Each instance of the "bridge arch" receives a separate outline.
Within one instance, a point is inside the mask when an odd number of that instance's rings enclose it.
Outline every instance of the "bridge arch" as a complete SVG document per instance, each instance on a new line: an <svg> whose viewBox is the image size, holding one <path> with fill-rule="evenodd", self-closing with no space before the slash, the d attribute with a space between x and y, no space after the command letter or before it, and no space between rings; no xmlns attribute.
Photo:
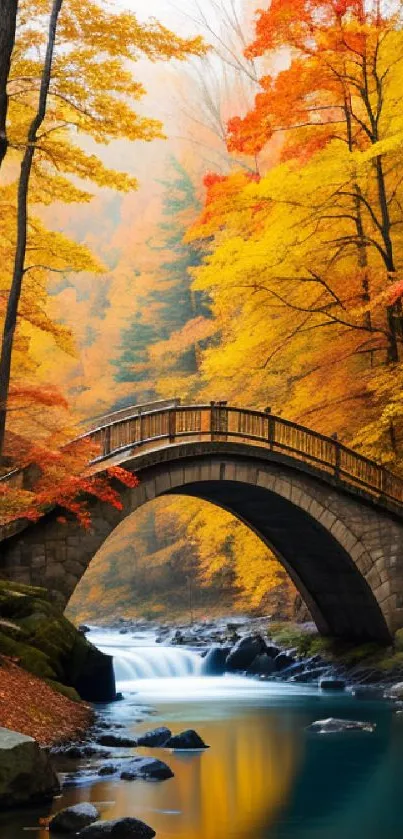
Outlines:
<svg viewBox="0 0 403 839"><path fill-rule="evenodd" d="M8 538L1 545L0 574L19 581L46 586L57 603L65 605L98 549L120 523L142 505L159 496L176 494L197 497L227 509L251 528L272 549L289 573L305 600L321 632L356 641L375 640L387 643L395 630L403 626L403 520L358 491L354 494L326 479L307 464L242 443L209 441L174 445L127 458L124 465L138 474L141 483L134 489L125 488L122 493L123 511L118 511L94 499L90 501L92 524L91 531L85 531L72 519L66 525L58 521L60 513L55 509L19 534Z"/></svg>

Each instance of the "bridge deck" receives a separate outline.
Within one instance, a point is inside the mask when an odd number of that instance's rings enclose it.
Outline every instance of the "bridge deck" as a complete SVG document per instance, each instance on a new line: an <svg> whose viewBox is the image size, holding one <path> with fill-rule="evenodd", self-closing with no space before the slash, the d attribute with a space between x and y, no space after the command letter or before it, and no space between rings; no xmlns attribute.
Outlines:
<svg viewBox="0 0 403 839"><path fill-rule="evenodd" d="M164 402L132 407L102 418L98 426L81 435L80 439L89 439L98 453L89 464L90 473L98 472L114 463L121 463L152 450L165 448L185 442L241 443L286 455L293 460L309 464L324 475L328 475L348 486L361 489L378 501L392 501L394 506L403 509L403 480L382 466L345 446L338 441L270 413L244 409L218 402L202 405L180 405L178 399ZM0 480L23 486L24 470L14 470ZM0 527L0 540L10 534L10 524Z"/></svg>
<svg viewBox="0 0 403 839"><path fill-rule="evenodd" d="M230 406L222 402L205 405L177 405L139 413L137 409L129 416L127 408L125 417L112 420L83 436L88 437L99 447L100 454L92 463L92 469L113 458L123 462L127 458L145 453L149 449L162 448L182 442L212 441L219 442L239 442L256 446L288 455L294 459L309 463L324 472L353 485L361 487L375 496L387 498L403 506L403 480L382 466L345 446L335 439L326 436L272 414Z"/></svg>

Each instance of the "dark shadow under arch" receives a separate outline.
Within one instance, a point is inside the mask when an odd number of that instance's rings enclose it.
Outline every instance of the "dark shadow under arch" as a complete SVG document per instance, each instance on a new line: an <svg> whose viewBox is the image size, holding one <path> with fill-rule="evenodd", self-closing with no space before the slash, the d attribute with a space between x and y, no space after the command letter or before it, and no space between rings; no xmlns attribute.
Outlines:
<svg viewBox="0 0 403 839"><path fill-rule="evenodd" d="M164 494L186 495L202 499L225 509L251 528L275 554L286 569L308 606L320 632L324 634L359 642L375 640L389 643L390 634L380 607L370 587L346 551L326 529L306 512L288 500L267 489L257 486L249 486L245 493L245 485L235 481L201 481L170 490Z"/></svg>

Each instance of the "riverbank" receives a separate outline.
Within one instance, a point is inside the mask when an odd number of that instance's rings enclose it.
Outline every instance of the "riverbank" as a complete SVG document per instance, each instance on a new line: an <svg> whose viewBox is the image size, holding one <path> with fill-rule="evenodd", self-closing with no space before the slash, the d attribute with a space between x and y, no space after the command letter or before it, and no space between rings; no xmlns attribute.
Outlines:
<svg viewBox="0 0 403 839"><path fill-rule="evenodd" d="M73 701L54 689L43 680L29 673L3 656L0 656L0 726L32 737L42 746L48 747L82 738L95 719L92 707L86 703Z"/></svg>

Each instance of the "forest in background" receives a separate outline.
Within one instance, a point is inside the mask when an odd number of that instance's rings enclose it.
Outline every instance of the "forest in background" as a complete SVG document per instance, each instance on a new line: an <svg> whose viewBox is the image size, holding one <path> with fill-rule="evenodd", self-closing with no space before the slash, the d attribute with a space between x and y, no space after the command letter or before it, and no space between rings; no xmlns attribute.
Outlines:
<svg viewBox="0 0 403 839"><path fill-rule="evenodd" d="M18 333L21 360L15 362L14 381L16 414L47 453L74 424L119 407L161 397L179 397L185 402L221 399L250 408L265 408L339 439L398 472L402 470L402 340L403 108L403 39L400 3L358 0L274 0L255 15L253 4L232 0L209 0L209 4L193 4L185 20L190 32L202 33L210 51L166 72L166 64L145 80L153 104L169 78L169 110L164 116L167 141L154 140L148 151L131 156L127 123L105 152L104 167L116 158L126 161L129 174L111 177L99 169L91 211L75 184L66 207L65 185L55 180L52 193L32 197L40 205L38 225L51 225L58 248L68 235L79 243L69 253L70 266L56 264L32 278L41 292L41 309L33 324L31 314ZM174 579L176 558L180 549L204 587L203 597L227 596L243 606L266 609L268 592L281 584L281 568L267 550L225 513L185 499L141 513L100 552L76 596L75 610L98 599L101 582L125 609L126 592L133 591L133 567L170 568ZM85 153L91 149L95 136L82 140ZM161 129L146 124L144 129L156 137ZM141 182L135 192L134 171ZM9 201L7 184L1 195ZM67 410L68 422L59 418Z"/></svg>

